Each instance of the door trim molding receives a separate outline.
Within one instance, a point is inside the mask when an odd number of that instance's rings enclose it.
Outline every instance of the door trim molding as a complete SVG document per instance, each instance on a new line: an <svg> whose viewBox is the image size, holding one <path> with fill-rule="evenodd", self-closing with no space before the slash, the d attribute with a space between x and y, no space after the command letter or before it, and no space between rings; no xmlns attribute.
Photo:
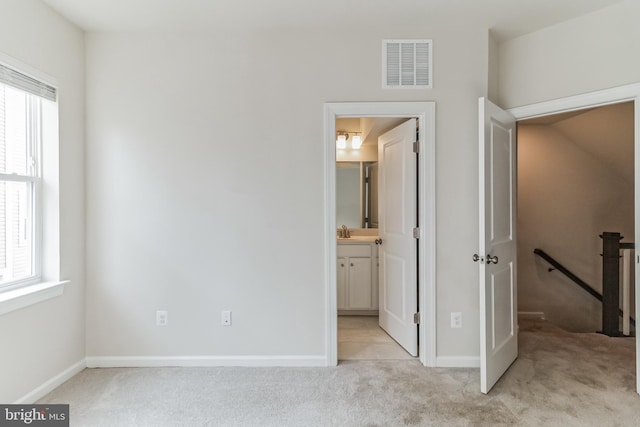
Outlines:
<svg viewBox="0 0 640 427"><path fill-rule="evenodd" d="M553 100L536 103L524 106L505 109L514 116L516 120L520 120L551 115L588 108L601 106L629 101L636 101L640 95L640 83L621 86L567 97Z"/></svg>
<svg viewBox="0 0 640 427"><path fill-rule="evenodd" d="M337 243L335 215L336 211L335 170L336 154L335 139L336 131L335 122L337 118L360 117L397 117L418 118L420 150L418 178L419 186L419 222L421 229L421 236L419 240L419 295L418 300L420 315L419 342L419 358L424 366L436 367L436 250L435 245L436 241L435 130L435 102L355 102L351 103L324 103L324 179L325 275L325 302L326 306L325 341L325 351L328 366L337 366L337 305L336 282L336 247Z"/></svg>
<svg viewBox="0 0 640 427"><path fill-rule="evenodd" d="M635 83L553 100L514 108L506 110L519 120L590 108L630 101L634 102L634 172L635 176L634 183L634 214L635 242L640 242L640 83ZM640 394L640 356L640 340L636 340L636 392ZM640 283L640 270L636 256L635 283ZM640 293L636 291L636 314L640 308Z"/></svg>

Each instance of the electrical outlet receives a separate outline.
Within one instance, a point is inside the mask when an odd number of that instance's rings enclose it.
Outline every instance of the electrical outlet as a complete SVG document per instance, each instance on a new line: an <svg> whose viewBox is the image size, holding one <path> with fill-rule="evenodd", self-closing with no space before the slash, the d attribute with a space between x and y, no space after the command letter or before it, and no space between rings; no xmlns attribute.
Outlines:
<svg viewBox="0 0 640 427"><path fill-rule="evenodd" d="M168 311L164 310L157 310L156 313L156 326L167 326L168 324Z"/></svg>
<svg viewBox="0 0 640 427"><path fill-rule="evenodd" d="M451 315L451 328L462 328L462 316L461 312L452 312Z"/></svg>
<svg viewBox="0 0 640 427"><path fill-rule="evenodd" d="M231 311L222 311L221 316L221 322L222 326L231 326Z"/></svg>

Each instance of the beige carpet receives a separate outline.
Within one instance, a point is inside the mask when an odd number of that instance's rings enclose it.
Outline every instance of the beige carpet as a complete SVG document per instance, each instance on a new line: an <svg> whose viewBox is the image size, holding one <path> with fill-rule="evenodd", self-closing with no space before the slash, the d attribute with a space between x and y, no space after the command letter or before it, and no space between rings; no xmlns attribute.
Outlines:
<svg viewBox="0 0 640 427"><path fill-rule="evenodd" d="M338 316L338 360L359 360L412 359L412 356L408 353L383 330L378 324L378 316Z"/></svg>
<svg viewBox="0 0 640 427"><path fill-rule="evenodd" d="M611 338L595 334L570 334L540 321L521 322L520 357L488 396L479 393L479 369L423 368L417 360L384 360L346 361L333 368L157 368L135 369L86 369L43 399L39 403L70 403L71 426L426 426L640 426L640 397L635 392L634 338Z"/></svg>

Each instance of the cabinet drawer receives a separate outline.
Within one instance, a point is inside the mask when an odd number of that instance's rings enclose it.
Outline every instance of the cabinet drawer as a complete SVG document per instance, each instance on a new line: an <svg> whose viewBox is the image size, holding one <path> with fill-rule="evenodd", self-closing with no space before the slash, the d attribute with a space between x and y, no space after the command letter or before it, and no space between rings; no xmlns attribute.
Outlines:
<svg viewBox="0 0 640 427"><path fill-rule="evenodd" d="M337 257L371 257L371 244L343 244L345 245L337 244Z"/></svg>

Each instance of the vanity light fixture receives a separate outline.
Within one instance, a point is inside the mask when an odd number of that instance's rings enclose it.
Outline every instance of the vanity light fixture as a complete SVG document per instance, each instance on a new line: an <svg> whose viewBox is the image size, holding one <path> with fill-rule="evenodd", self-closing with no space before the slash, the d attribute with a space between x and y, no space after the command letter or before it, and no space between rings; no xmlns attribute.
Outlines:
<svg viewBox="0 0 640 427"><path fill-rule="evenodd" d="M360 132L337 131L336 136L336 149L347 149L347 141L350 140L351 146L350 148L357 150L361 148L362 144L362 138L359 134Z"/></svg>
<svg viewBox="0 0 640 427"><path fill-rule="evenodd" d="M338 132L337 138L336 141L336 148L339 149L346 149L347 141L348 134Z"/></svg>
<svg viewBox="0 0 640 427"><path fill-rule="evenodd" d="M352 148L353 149L360 149L360 148L362 145L362 139L360 135L354 135L351 140Z"/></svg>

